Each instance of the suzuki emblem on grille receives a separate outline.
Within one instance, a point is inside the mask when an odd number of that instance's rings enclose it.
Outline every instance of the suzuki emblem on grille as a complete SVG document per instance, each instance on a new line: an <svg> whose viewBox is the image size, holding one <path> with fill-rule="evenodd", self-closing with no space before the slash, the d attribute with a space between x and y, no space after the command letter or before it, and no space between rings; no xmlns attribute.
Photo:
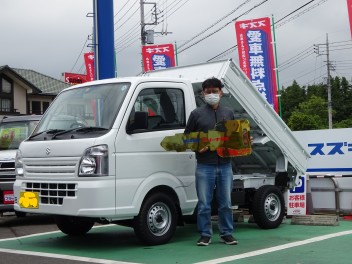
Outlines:
<svg viewBox="0 0 352 264"><path fill-rule="evenodd" d="M50 148L46 148L45 152L46 150L46 155L50 155L51 151L51 149Z"/></svg>

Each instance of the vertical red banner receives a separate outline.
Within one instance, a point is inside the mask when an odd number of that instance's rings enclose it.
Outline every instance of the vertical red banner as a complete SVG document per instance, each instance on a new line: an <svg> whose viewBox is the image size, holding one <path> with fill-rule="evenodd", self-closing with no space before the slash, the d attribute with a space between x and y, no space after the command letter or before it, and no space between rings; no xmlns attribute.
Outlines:
<svg viewBox="0 0 352 264"><path fill-rule="evenodd" d="M350 27L351 35L352 38L352 0L347 0L347 4L348 12Z"/></svg>
<svg viewBox="0 0 352 264"><path fill-rule="evenodd" d="M173 44L163 44L161 45L153 45L143 46L142 49L142 55L143 59L144 69L145 72L153 70L162 69L173 67L175 66L175 61L174 48Z"/></svg>
<svg viewBox="0 0 352 264"><path fill-rule="evenodd" d="M238 47L239 63L241 68L261 94L278 113L278 108L277 87L274 57L272 42L271 25L269 17L255 19L235 22L235 27Z"/></svg>
<svg viewBox="0 0 352 264"><path fill-rule="evenodd" d="M94 53L92 52L88 53L84 53L84 58L86 69L87 81L93 81L94 79Z"/></svg>

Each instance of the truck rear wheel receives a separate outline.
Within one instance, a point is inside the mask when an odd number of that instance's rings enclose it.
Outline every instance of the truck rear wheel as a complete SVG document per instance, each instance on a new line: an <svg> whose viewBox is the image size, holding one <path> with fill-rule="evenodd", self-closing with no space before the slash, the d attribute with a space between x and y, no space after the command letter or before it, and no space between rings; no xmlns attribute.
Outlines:
<svg viewBox="0 0 352 264"><path fill-rule="evenodd" d="M64 233L71 236L77 236L86 234L93 226L95 222L95 221L89 218L81 217L61 216L55 216L55 221L58 228Z"/></svg>
<svg viewBox="0 0 352 264"><path fill-rule="evenodd" d="M144 243L148 245L157 245L167 243L171 239L175 232L177 223L177 210L176 206L174 202L170 197L163 193L155 193L146 198L142 205L139 215L135 218L134 229L136 236Z"/></svg>
<svg viewBox="0 0 352 264"><path fill-rule="evenodd" d="M285 206L283 194L282 195L281 191L275 186L266 185L259 188L256 192L254 196L253 203L253 216L258 226L264 229L272 229L278 227L281 223L284 216Z"/></svg>

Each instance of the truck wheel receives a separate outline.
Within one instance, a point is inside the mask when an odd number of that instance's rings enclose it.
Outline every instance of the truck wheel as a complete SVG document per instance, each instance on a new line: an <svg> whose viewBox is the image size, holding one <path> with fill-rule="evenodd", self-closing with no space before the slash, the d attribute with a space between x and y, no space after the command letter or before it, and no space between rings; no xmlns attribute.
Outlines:
<svg viewBox="0 0 352 264"><path fill-rule="evenodd" d="M62 216L55 216L55 221L58 228L64 233L71 236L77 236L86 234L92 227L94 225L95 221L89 218L80 217Z"/></svg>
<svg viewBox="0 0 352 264"><path fill-rule="evenodd" d="M139 215L135 219L134 227L134 231L137 237L144 243L148 245L158 245L166 243L170 240L175 232L177 223L177 211L176 206L174 202L170 197L163 193L154 193L148 197L143 203Z"/></svg>
<svg viewBox="0 0 352 264"><path fill-rule="evenodd" d="M23 212L15 211L15 215L19 218L25 217L26 216L26 212Z"/></svg>
<svg viewBox="0 0 352 264"><path fill-rule="evenodd" d="M268 185L266 185L259 188L256 192L254 196L253 203L253 216L258 226L264 229L272 229L278 227L281 223L283 219L284 215L285 208L284 199L283 195L277 187Z"/></svg>

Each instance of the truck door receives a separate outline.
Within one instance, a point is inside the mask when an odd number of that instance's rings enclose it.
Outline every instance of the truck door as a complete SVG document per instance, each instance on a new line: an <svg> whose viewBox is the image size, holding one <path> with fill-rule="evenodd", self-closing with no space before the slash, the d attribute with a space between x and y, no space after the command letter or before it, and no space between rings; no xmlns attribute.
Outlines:
<svg viewBox="0 0 352 264"><path fill-rule="evenodd" d="M196 201L196 196L194 190L194 185L195 157L193 152L167 152L161 147L160 143L165 136L170 136L176 133L183 133L186 123L186 105L191 105L193 97L193 93L189 87L183 83L150 82L140 84L135 91L132 97L123 120L115 143L116 153L116 201L117 207L135 206L132 203L139 199L143 199L146 192L157 186L170 186L175 189L183 204L188 200Z"/></svg>

